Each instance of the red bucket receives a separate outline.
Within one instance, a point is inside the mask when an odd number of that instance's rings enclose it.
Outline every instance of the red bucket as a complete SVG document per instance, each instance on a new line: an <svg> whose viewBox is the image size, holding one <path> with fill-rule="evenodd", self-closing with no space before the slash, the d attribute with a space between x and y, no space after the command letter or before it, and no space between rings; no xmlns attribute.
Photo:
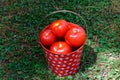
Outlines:
<svg viewBox="0 0 120 80"><path fill-rule="evenodd" d="M63 77L64 76L73 75L77 73L79 69L80 62L83 49L85 42L84 43L81 47L74 51L70 53L66 54L57 54L50 51L50 50L43 46L44 45L40 42L41 45L44 51L45 55L48 65L49 68L55 75ZM65 10L60 10L62 11L57 11L52 13L52 14L47 15L45 18L49 16L50 15L55 14L53 13L64 12L69 12L74 14L80 17L85 22L83 18L79 15L71 11ZM43 31L45 29L44 27Z"/></svg>
<svg viewBox="0 0 120 80"><path fill-rule="evenodd" d="M40 43L41 44L43 49L44 49L45 56L48 63L48 66L49 68L55 75L62 76L75 75L73 74L77 73L78 69L79 69L80 61L84 45L84 44L78 49L76 51L66 54L57 54L53 53L49 50L46 48Z"/></svg>

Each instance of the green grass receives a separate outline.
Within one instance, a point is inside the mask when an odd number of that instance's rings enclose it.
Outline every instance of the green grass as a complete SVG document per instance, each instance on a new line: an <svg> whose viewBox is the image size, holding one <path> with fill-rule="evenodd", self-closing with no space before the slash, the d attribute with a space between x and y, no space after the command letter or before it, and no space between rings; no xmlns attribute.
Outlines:
<svg viewBox="0 0 120 80"><path fill-rule="evenodd" d="M119 80L120 78L120 62L119 64L120 58L120 1L118 0L64 0L59 0L61 1L55 0L5 0L1 0L0 3L0 57L0 80ZM56 76L52 74L49 70L47 66L47 63L45 59L44 54L42 49L38 43L38 35L42 28L43 28L52 21L58 19L65 19L67 20L81 25L84 26L84 24L82 20L77 16L73 15L69 13L61 13L53 15L49 17L42 22L40 21L48 14L54 11L58 10L62 10L63 9L70 10L75 12L79 14L86 20L87 26L88 35L87 36L88 38L86 44L84 48L83 54L79 71L75 76L61 77Z"/></svg>

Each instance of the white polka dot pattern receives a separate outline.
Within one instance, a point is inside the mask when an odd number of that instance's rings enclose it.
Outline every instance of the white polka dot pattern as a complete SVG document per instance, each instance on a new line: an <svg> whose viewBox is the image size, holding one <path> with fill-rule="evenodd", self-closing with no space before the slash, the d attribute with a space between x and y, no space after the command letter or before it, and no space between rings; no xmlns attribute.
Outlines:
<svg viewBox="0 0 120 80"><path fill-rule="evenodd" d="M55 61L57 61L57 58L54 58Z"/></svg>
<svg viewBox="0 0 120 80"><path fill-rule="evenodd" d="M55 70L55 74L56 73L59 71Z"/></svg>
<svg viewBox="0 0 120 80"><path fill-rule="evenodd" d="M69 70L65 70L65 72L69 72Z"/></svg>
<svg viewBox="0 0 120 80"><path fill-rule="evenodd" d="M72 66L71 70L75 69L73 68Z"/></svg>
<svg viewBox="0 0 120 80"><path fill-rule="evenodd" d="M77 63L76 66L79 66L79 63Z"/></svg>
<svg viewBox="0 0 120 80"><path fill-rule="evenodd" d="M73 67L75 64L72 64Z"/></svg>
<svg viewBox="0 0 120 80"><path fill-rule="evenodd" d="M72 71L68 72L71 74L72 74Z"/></svg>
<svg viewBox="0 0 120 80"><path fill-rule="evenodd" d="M67 73L63 74L66 76L69 74Z"/></svg>
<svg viewBox="0 0 120 80"><path fill-rule="evenodd" d="M62 71L60 71L60 73L65 73Z"/></svg>
<svg viewBox="0 0 120 80"><path fill-rule="evenodd" d="M68 57L64 58L67 60L70 58Z"/></svg>
<svg viewBox="0 0 120 80"><path fill-rule="evenodd" d="M79 55L77 53L75 57L77 58Z"/></svg>
<svg viewBox="0 0 120 80"><path fill-rule="evenodd" d="M73 53L64 55L65 54L59 54L61 55L57 54L55 54L48 52L50 51L45 51L45 56L47 59L49 68L50 68L52 72L59 76L66 76L75 74L78 70L80 62L81 54L82 50L78 50Z"/></svg>
<svg viewBox="0 0 120 80"><path fill-rule="evenodd" d="M57 74L60 76L62 76L62 74Z"/></svg>
<svg viewBox="0 0 120 80"><path fill-rule="evenodd" d="M64 61L65 65L67 62L68 61Z"/></svg>
<svg viewBox="0 0 120 80"><path fill-rule="evenodd" d="M50 59L52 59L51 55L49 58Z"/></svg>
<svg viewBox="0 0 120 80"><path fill-rule="evenodd" d="M68 63L68 65L71 65L73 63Z"/></svg>
<svg viewBox="0 0 120 80"><path fill-rule="evenodd" d="M59 56L64 57L66 57L62 54Z"/></svg>
<svg viewBox="0 0 120 80"><path fill-rule="evenodd" d="M49 58L48 61L51 61Z"/></svg>
<svg viewBox="0 0 120 80"><path fill-rule="evenodd" d="M56 55L54 56L57 58L60 56Z"/></svg>
<svg viewBox="0 0 120 80"><path fill-rule="evenodd" d="M75 71L78 69L74 68Z"/></svg>
<svg viewBox="0 0 120 80"><path fill-rule="evenodd" d="M64 67L66 67L66 64L61 65Z"/></svg>
<svg viewBox="0 0 120 80"><path fill-rule="evenodd" d="M67 54L65 55L70 56L72 54Z"/></svg>
<svg viewBox="0 0 120 80"><path fill-rule="evenodd" d="M72 73L75 74L75 71Z"/></svg>
<svg viewBox="0 0 120 80"><path fill-rule="evenodd" d="M70 69L70 66L69 66L65 69Z"/></svg>
<svg viewBox="0 0 120 80"><path fill-rule="evenodd" d="M62 67L59 65L57 65L57 67Z"/></svg>
<svg viewBox="0 0 120 80"><path fill-rule="evenodd" d="M55 66L55 64L52 64L52 66Z"/></svg>
<svg viewBox="0 0 120 80"><path fill-rule="evenodd" d="M56 63L54 60L53 63Z"/></svg>
<svg viewBox="0 0 120 80"><path fill-rule="evenodd" d="M62 64L63 63L59 61L58 64Z"/></svg>
<svg viewBox="0 0 120 80"><path fill-rule="evenodd" d="M51 54L50 52L50 56L53 56L52 52Z"/></svg>
<svg viewBox="0 0 120 80"><path fill-rule="evenodd" d="M78 61L76 60L78 59L74 59L74 62Z"/></svg>
<svg viewBox="0 0 120 80"><path fill-rule="evenodd" d="M56 68L56 70L59 70L59 68Z"/></svg>
<svg viewBox="0 0 120 80"><path fill-rule="evenodd" d="M72 57L69 61L73 61Z"/></svg>
<svg viewBox="0 0 120 80"><path fill-rule="evenodd" d="M58 59L61 61L64 59L62 58Z"/></svg>
<svg viewBox="0 0 120 80"><path fill-rule="evenodd" d="M76 56L74 55L76 54L72 54L72 57Z"/></svg>
<svg viewBox="0 0 120 80"><path fill-rule="evenodd" d="M64 68L61 68L61 70L64 70Z"/></svg>

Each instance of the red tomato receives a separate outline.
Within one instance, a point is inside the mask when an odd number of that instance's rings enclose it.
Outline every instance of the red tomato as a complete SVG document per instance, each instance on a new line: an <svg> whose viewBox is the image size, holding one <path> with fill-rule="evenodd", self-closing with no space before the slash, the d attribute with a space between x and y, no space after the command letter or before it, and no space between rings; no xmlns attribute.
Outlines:
<svg viewBox="0 0 120 80"><path fill-rule="evenodd" d="M52 32L50 29L47 29L43 30L40 34L40 38L39 36L40 39L39 40L43 45L48 46L49 46L55 42L56 38L56 37Z"/></svg>
<svg viewBox="0 0 120 80"><path fill-rule="evenodd" d="M71 48L66 42L61 41L53 43L51 47L50 46L50 51L51 51L57 54L66 54L70 52L71 52Z"/></svg>
<svg viewBox="0 0 120 80"><path fill-rule="evenodd" d="M74 27L72 28L67 32L65 36L65 40L70 46L75 47L79 47L80 46L85 42L86 38L86 34L83 28L81 27Z"/></svg>
<svg viewBox="0 0 120 80"><path fill-rule="evenodd" d="M49 28L51 29L56 36L60 37L64 36L66 32L67 32L69 28L68 29L67 22L64 20L59 20L55 21L51 23Z"/></svg>
<svg viewBox="0 0 120 80"><path fill-rule="evenodd" d="M68 21L68 25L69 29L76 27L79 27L79 25L69 22Z"/></svg>

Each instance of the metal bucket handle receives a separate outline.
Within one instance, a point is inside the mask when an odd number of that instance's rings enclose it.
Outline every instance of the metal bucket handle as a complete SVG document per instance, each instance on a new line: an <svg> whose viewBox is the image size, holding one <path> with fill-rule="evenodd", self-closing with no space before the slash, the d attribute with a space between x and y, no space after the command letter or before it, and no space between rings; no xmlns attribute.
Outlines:
<svg viewBox="0 0 120 80"><path fill-rule="evenodd" d="M80 18L81 18L85 25L86 34L88 34L87 24L84 18L79 14L75 12L68 10L60 10L58 11L54 11L49 14L48 14L41 20L39 25L38 26L40 26L45 19L50 16L57 13L67 13L65 12L71 13L78 16ZM37 26L37 32L39 31Z"/></svg>

